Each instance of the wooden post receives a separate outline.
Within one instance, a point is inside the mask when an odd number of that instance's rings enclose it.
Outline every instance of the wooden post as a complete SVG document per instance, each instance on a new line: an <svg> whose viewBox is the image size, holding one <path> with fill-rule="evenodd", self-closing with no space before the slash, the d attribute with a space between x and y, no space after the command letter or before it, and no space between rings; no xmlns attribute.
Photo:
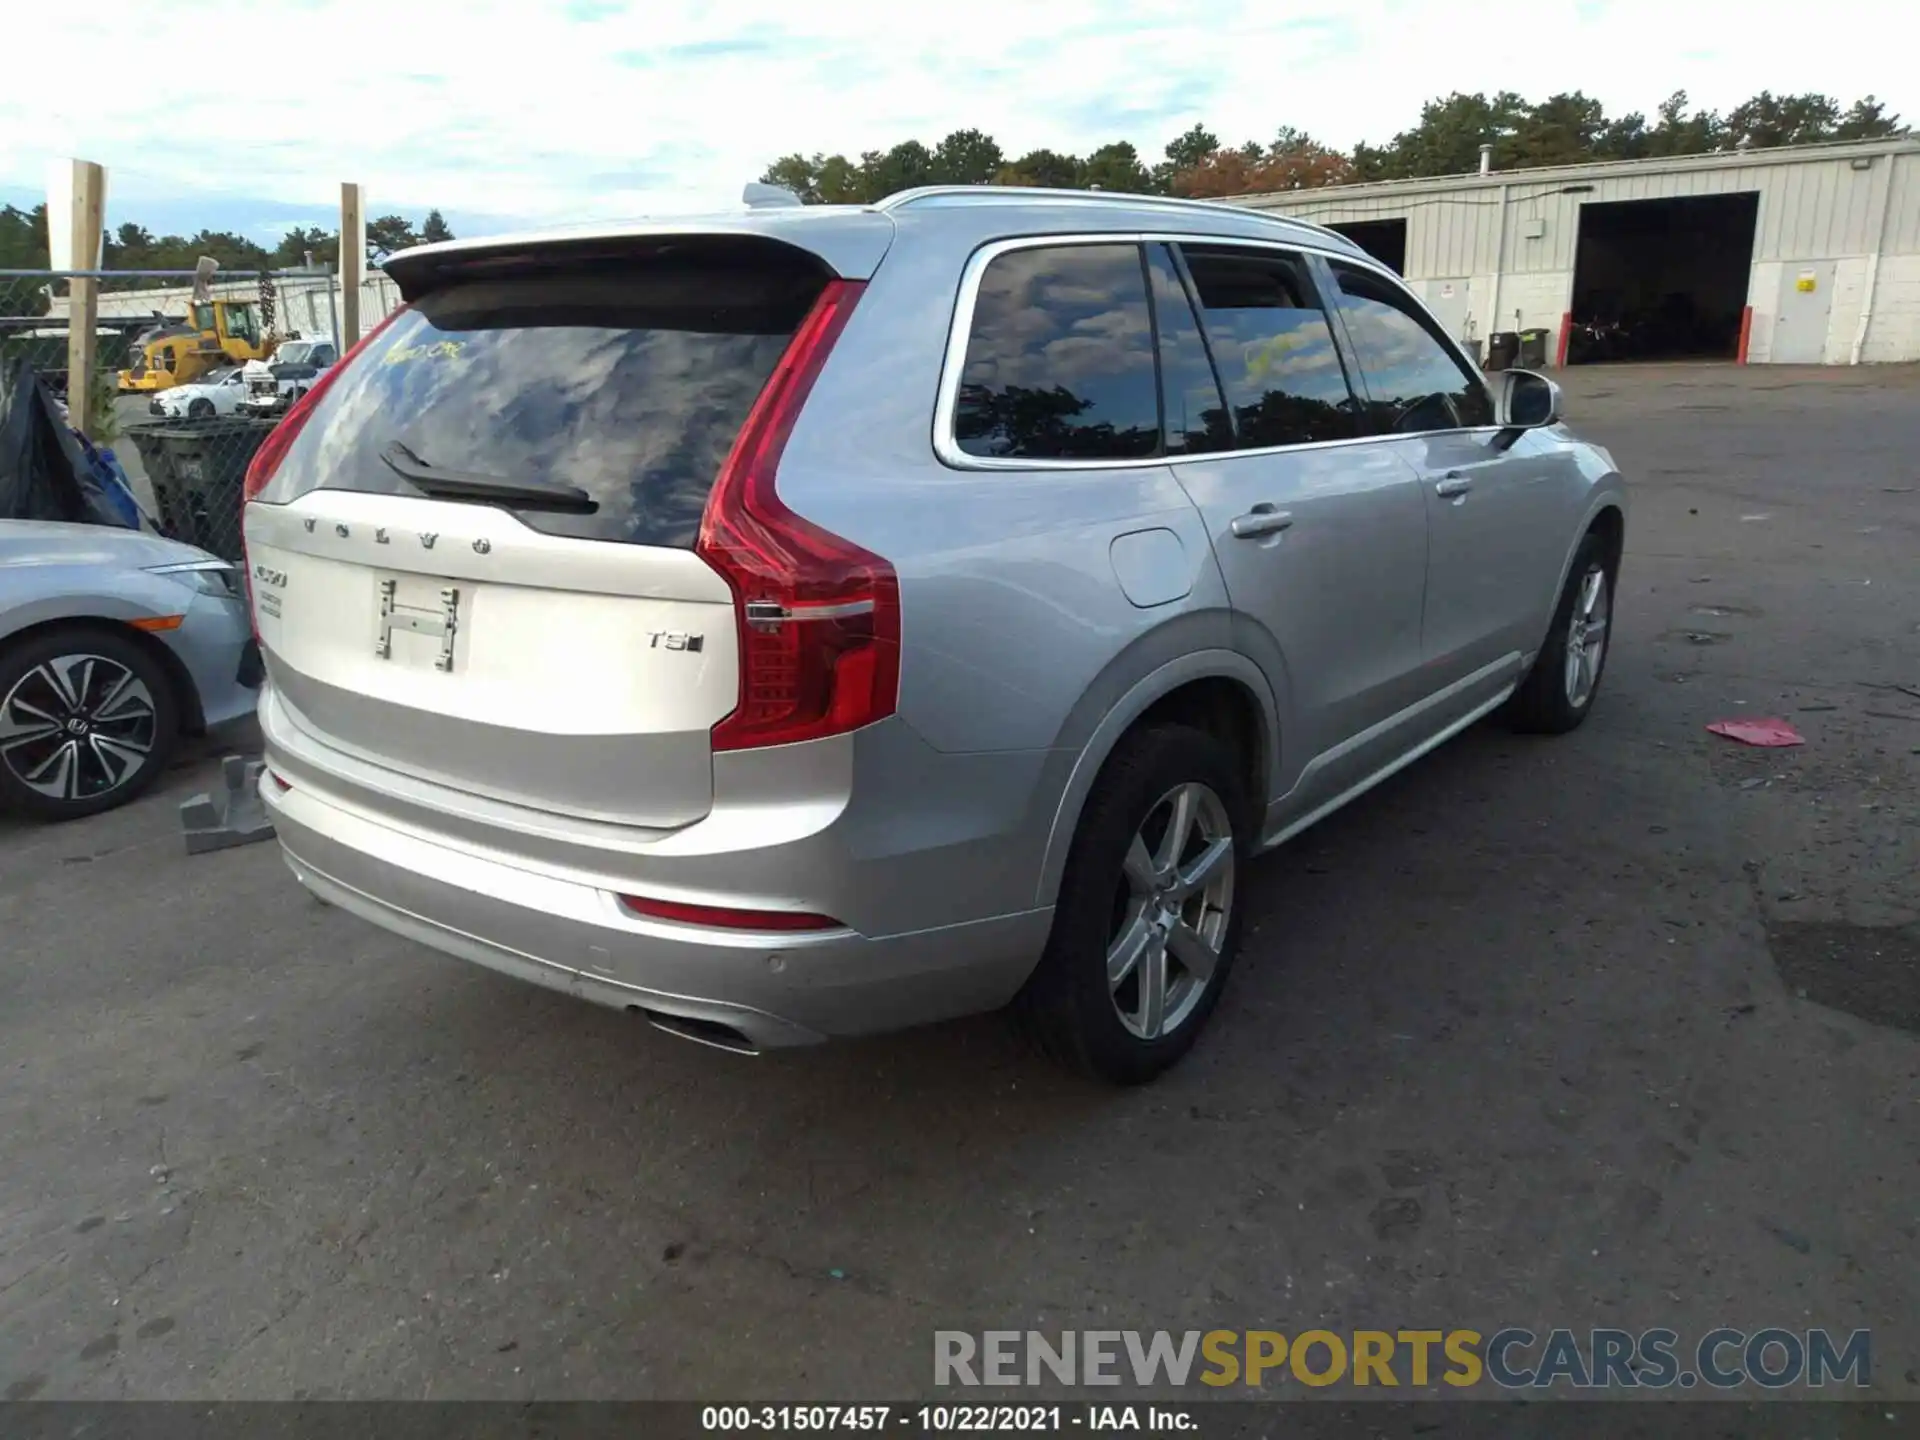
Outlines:
<svg viewBox="0 0 1920 1440"><path fill-rule="evenodd" d="M98 280L91 277L69 279L68 407L70 424L90 437L92 401L97 348ZM105 171L99 164L74 159L72 169L70 269L92 271L99 266L104 215Z"/></svg>
<svg viewBox="0 0 1920 1440"><path fill-rule="evenodd" d="M354 183L343 183L341 187L341 217L339 247L339 272L342 289L341 304L342 333L335 338L342 352L353 347L361 337L361 305L365 258L365 234L361 187Z"/></svg>

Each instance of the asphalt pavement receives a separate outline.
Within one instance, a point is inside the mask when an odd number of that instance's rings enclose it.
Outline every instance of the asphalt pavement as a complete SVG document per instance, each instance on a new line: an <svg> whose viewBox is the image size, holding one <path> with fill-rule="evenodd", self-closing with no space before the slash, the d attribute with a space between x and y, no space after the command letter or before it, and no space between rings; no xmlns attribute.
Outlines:
<svg viewBox="0 0 1920 1440"><path fill-rule="evenodd" d="M220 745L199 746L155 794L124 811L53 829L0 819L0 1392L8 1397L871 1398L930 1394L935 1329L1672 1327L1872 1328L1875 1396L1920 1396L1920 650L1920 368L1633 367L1569 372L1572 422L1611 448L1635 485L1613 651L1595 715L1576 735L1543 741L1480 726L1257 866L1244 957L1210 1032L1185 1064L1152 1088L1116 1093L1067 1078L1023 1052L992 1017L871 1041L743 1060L419 949L306 898L269 844L189 859L175 806L211 781ZM1807 745L1754 751L1706 733L1711 720L1785 717Z"/></svg>

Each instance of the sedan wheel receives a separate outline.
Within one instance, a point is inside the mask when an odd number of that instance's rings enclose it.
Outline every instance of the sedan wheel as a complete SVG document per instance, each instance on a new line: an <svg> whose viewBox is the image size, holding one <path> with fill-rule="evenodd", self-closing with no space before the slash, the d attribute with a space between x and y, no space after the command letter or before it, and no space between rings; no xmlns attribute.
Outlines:
<svg viewBox="0 0 1920 1440"><path fill-rule="evenodd" d="M119 805L145 788L163 767L175 741L176 708L168 676L134 643L108 633L46 637L0 658L0 795L21 808L49 819L71 818Z"/></svg>

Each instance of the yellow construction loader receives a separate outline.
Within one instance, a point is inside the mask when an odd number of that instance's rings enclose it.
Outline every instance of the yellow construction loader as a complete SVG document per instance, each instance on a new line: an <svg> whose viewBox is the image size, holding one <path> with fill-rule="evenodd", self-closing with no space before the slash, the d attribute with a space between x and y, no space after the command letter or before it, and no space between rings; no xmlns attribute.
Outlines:
<svg viewBox="0 0 1920 1440"><path fill-rule="evenodd" d="M153 392L192 382L212 368L268 358L279 337L261 334L257 302L214 299L190 304L188 320L169 320L138 337L133 346L132 366L118 372L118 388L124 393Z"/></svg>

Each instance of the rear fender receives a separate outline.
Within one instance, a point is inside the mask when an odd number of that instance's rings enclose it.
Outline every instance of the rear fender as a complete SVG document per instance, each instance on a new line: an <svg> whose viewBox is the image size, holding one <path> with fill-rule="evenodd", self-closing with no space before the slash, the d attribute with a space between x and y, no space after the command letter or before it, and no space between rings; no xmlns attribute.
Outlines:
<svg viewBox="0 0 1920 1440"><path fill-rule="evenodd" d="M1100 771L1122 737L1154 704L1183 686L1204 679L1224 678L1237 682L1253 695L1260 713L1263 750L1261 773L1271 777L1279 772L1279 720L1274 695L1265 673L1245 655L1226 649L1195 650L1165 662L1137 680L1106 712L1079 750L1060 797L1050 829L1035 895L1036 907L1053 904L1082 810ZM1266 796L1255 796L1255 802L1263 803Z"/></svg>

